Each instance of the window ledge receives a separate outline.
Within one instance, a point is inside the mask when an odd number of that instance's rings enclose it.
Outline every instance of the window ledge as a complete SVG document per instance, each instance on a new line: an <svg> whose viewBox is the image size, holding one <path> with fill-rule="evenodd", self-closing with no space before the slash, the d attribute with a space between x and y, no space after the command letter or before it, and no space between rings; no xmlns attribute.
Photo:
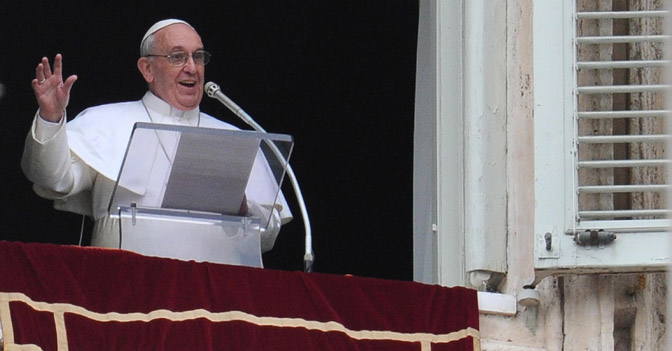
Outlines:
<svg viewBox="0 0 672 351"><path fill-rule="evenodd" d="M497 293L483 292L479 291L478 296L479 314L489 314L509 316L515 316L517 311L517 301L514 296L505 294Z"/></svg>

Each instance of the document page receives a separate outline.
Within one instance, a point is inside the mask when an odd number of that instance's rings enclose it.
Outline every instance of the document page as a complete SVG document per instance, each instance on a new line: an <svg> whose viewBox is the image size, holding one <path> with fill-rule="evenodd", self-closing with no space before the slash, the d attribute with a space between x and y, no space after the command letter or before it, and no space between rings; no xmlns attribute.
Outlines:
<svg viewBox="0 0 672 351"><path fill-rule="evenodd" d="M183 133L180 138L179 145L163 199L162 208L180 209L208 212L231 215L238 215L244 196L250 173L259 149L259 139L253 138L241 138L209 134L191 133Z"/></svg>

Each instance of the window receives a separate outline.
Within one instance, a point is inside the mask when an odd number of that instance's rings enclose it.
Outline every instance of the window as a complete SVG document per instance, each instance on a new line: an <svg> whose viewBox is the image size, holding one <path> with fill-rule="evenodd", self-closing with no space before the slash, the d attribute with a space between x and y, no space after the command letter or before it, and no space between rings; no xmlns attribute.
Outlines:
<svg viewBox="0 0 672 351"><path fill-rule="evenodd" d="M658 270L670 262L668 239L669 220L665 193L668 186L667 127L669 116L665 100L669 87L662 81L667 61L663 59L663 45L667 38L662 31L666 13L659 8L646 8L660 2L642 2L615 0L606 5L602 2L579 0L574 1L538 1L534 2L535 128L535 260L537 269L549 273L558 272L635 271Z"/></svg>

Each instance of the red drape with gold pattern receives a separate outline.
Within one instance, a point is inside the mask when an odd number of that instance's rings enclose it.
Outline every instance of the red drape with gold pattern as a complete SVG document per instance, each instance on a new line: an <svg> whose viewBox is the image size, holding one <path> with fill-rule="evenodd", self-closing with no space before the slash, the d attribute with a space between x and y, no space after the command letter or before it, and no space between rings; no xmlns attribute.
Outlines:
<svg viewBox="0 0 672 351"><path fill-rule="evenodd" d="M448 288L417 283L313 273L291 272L147 257L124 251L43 244L31 244L0 242L0 318L6 350L20 349L51 350L307 350L480 350L477 297L476 291L458 287Z"/></svg>

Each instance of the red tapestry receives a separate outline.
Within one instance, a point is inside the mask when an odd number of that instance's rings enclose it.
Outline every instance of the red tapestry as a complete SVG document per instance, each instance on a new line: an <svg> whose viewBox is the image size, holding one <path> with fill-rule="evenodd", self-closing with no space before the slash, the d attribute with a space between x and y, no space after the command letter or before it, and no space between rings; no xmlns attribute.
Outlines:
<svg viewBox="0 0 672 351"><path fill-rule="evenodd" d="M417 283L313 273L291 272L216 264L189 262L143 256L126 251L53 245L0 242L0 319L5 350L320 350L412 350L417 351L480 350L477 291L459 287L451 288Z"/></svg>

